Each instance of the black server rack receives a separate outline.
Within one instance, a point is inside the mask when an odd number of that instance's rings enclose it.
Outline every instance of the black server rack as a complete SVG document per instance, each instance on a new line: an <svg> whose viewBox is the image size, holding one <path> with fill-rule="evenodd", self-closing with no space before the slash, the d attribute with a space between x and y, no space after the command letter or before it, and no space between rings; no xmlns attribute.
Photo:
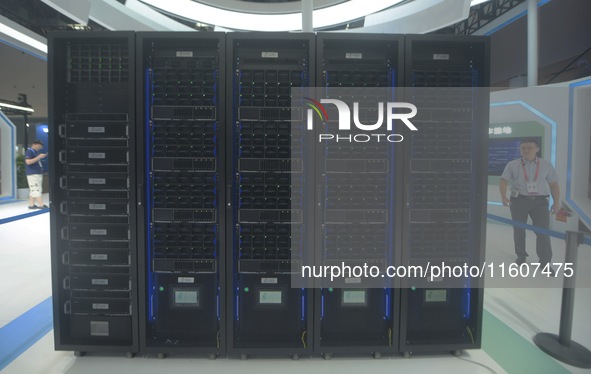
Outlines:
<svg viewBox="0 0 591 374"><path fill-rule="evenodd" d="M137 254L135 232L135 158L134 43L134 34L130 32L56 33L49 36L49 138L51 152L55 154L50 165L51 175L51 238L54 328L55 346L56 350L74 350L78 356L88 351L122 351L130 356L138 352L137 307Z"/></svg>
<svg viewBox="0 0 591 374"><path fill-rule="evenodd" d="M419 111L412 123L419 129L405 138L405 187L403 264L424 266L444 263L450 266L481 265L484 258L487 162L489 59L489 46L487 37L471 37L423 35L406 35L406 56L405 73L406 100L416 105ZM401 321L400 350L406 354L422 351L453 351L469 348L480 348L481 339L483 296L482 279L468 278L445 279L443 286L416 279L403 288L401 294Z"/></svg>
<svg viewBox="0 0 591 374"><path fill-rule="evenodd" d="M140 253L140 344L142 352L156 354L160 357L174 353L207 354L211 359L225 352L225 269L224 206L225 150L224 146L225 118L224 73L225 35L220 33L137 33L138 66L137 77L138 138L143 141L143 154L138 157L138 179L140 183L140 242L143 249Z"/></svg>
<svg viewBox="0 0 591 374"><path fill-rule="evenodd" d="M401 244L398 203L401 199L400 176L396 174L402 159L402 147L383 138L366 142L364 137L386 132L386 126L374 131L359 131L351 124L351 132L339 131L340 140L319 141L320 133L333 133L338 126L338 116L330 111L333 107L326 104L330 120L316 126L316 169L317 201L316 266L338 266L343 262L349 266L376 266L383 270L389 265L398 264ZM378 281L365 278L355 278L350 275L330 284L320 285L315 291L315 352L328 359L332 354L373 354L377 359L382 353L395 352L398 348L398 311L399 289L395 289L389 279ZM402 79L404 38L396 35L358 35L318 34L317 39L317 87L321 98L337 99L345 102L353 109L352 101L358 101L362 111L373 111L372 120L364 123L375 123L378 102L395 101ZM360 133L362 142L347 141L347 137Z"/></svg>
<svg viewBox="0 0 591 374"><path fill-rule="evenodd" d="M227 178L228 318L228 355L245 358L249 355L291 355L295 358L312 353L312 289L292 288L291 283L292 272L303 259L313 242L312 211L313 189L304 172L310 163L310 156L302 151L308 137L303 120L292 120L291 105L291 90L314 85L314 39L312 34L251 33L246 35L232 34L227 36L227 88L228 108L227 147L232 156L228 163Z"/></svg>

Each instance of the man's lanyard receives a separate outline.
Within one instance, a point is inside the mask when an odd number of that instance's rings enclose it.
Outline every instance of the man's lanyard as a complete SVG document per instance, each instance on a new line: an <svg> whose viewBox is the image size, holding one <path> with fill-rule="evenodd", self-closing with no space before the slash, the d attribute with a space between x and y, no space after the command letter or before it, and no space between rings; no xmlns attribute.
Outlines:
<svg viewBox="0 0 591 374"><path fill-rule="evenodd" d="M40 166L41 170L45 170L43 168L43 164L42 164L39 159L36 163L35 163L31 165L38 164ZM38 156L38 152L32 148L28 148L35 153L35 157Z"/></svg>
<svg viewBox="0 0 591 374"><path fill-rule="evenodd" d="M536 183L538 178L539 170L539 164L540 166L539 158L536 158L536 169L534 178L533 182ZM525 181L528 182L529 182L528 177L525 166L525 163L523 159L522 160L522 167L524 175Z"/></svg>

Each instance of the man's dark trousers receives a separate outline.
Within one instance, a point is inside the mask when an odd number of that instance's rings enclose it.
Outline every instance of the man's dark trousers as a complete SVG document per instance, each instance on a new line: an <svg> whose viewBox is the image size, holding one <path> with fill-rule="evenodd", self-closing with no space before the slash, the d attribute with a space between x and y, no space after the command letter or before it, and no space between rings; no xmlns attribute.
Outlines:
<svg viewBox="0 0 591 374"><path fill-rule="evenodd" d="M531 217L533 226L545 229L549 229L549 221L548 198L543 196L530 197L521 195L517 197L511 197L511 206L510 204L511 215L513 220L525 223L527 222L528 215ZM536 233L536 251L542 265L551 262L552 254L550 240L549 236L544 234ZM527 255L525 248L525 229L514 227L514 233L515 251L517 256L524 259Z"/></svg>

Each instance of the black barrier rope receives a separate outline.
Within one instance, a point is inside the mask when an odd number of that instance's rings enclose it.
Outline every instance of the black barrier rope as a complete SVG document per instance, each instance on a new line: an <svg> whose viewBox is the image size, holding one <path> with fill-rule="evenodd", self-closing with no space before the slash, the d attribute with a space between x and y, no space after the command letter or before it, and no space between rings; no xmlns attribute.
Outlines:
<svg viewBox="0 0 591 374"><path fill-rule="evenodd" d="M542 228L513 220L499 216L491 214L487 214L487 218L488 218L520 228L528 229L534 232L554 237L561 239L566 240L566 234ZM589 245L591 245L591 237L584 237L582 243Z"/></svg>

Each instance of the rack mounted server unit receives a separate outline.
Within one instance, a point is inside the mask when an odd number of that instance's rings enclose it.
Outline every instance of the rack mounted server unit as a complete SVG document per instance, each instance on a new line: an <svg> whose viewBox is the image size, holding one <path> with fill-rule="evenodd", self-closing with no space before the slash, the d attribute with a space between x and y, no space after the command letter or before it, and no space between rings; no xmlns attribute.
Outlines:
<svg viewBox="0 0 591 374"><path fill-rule="evenodd" d="M54 155L50 162L52 208L50 212L54 326L55 348L59 350L73 350L79 355L89 351L122 351L130 356L138 352L137 263L135 206L136 196L134 172L135 162L134 39L134 34L130 32L56 33L49 37L49 145Z"/></svg>
<svg viewBox="0 0 591 374"><path fill-rule="evenodd" d="M320 133L330 133L338 127L339 116L331 111L334 107L326 103L328 120L316 125L317 131L315 142L316 158L317 211L316 256L318 266L361 266L365 263L385 270L386 266L398 263L401 243L399 226L401 221L397 213L401 199L400 176L396 174L402 159L402 146L384 141L356 142L346 140L347 136L355 136L355 131L339 131L340 140L331 139L320 142ZM397 352L398 347L399 289L395 289L388 278L377 282L351 275L329 284L323 284L315 290L315 353L327 358L334 354L357 355L372 354L377 358L383 353ZM357 102L360 109L359 118L365 124L376 123L378 102L393 102L402 80L404 36L360 34L356 35L317 34L317 79L322 98L342 100L353 108L352 102ZM384 127L377 130L358 132L366 136L385 132Z"/></svg>
<svg viewBox="0 0 591 374"><path fill-rule="evenodd" d="M212 358L225 353L225 305L224 200L225 154L223 138L225 129L224 74L225 35L221 33L137 33L138 65L137 107L141 125L137 136L144 141L143 153L140 158L138 174L142 199L139 208L141 223L140 283L140 341L142 353L157 353L160 357L174 353L203 353Z"/></svg>
<svg viewBox="0 0 591 374"><path fill-rule="evenodd" d="M312 182L307 180L305 170L311 162L310 155L303 152L308 136L303 119L293 119L291 109L291 90L314 85L314 36L306 34L249 33L227 35L227 75L228 109L227 148L231 157L227 170L228 284L228 355L245 358L249 355L290 355L295 358L312 353L312 289L292 288L291 283L292 272L303 259L313 242L312 212L313 194Z"/></svg>
<svg viewBox="0 0 591 374"><path fill-rule="evenodd" d="M424 35L407 35L405 76L406 100L417 105L418 113L412 122L420 130L405 137L405 174L403 264L424 266L428 264L467 265L480 265L484 259L486 198L488 118L489 52L488 38L482 37L455 37ZM481 341L483 294L482 282L475 279L446 279L443 285L417 280L402 289L400 350L406 354L422 351L452 351L469 348L479 348Z"/></svg>

